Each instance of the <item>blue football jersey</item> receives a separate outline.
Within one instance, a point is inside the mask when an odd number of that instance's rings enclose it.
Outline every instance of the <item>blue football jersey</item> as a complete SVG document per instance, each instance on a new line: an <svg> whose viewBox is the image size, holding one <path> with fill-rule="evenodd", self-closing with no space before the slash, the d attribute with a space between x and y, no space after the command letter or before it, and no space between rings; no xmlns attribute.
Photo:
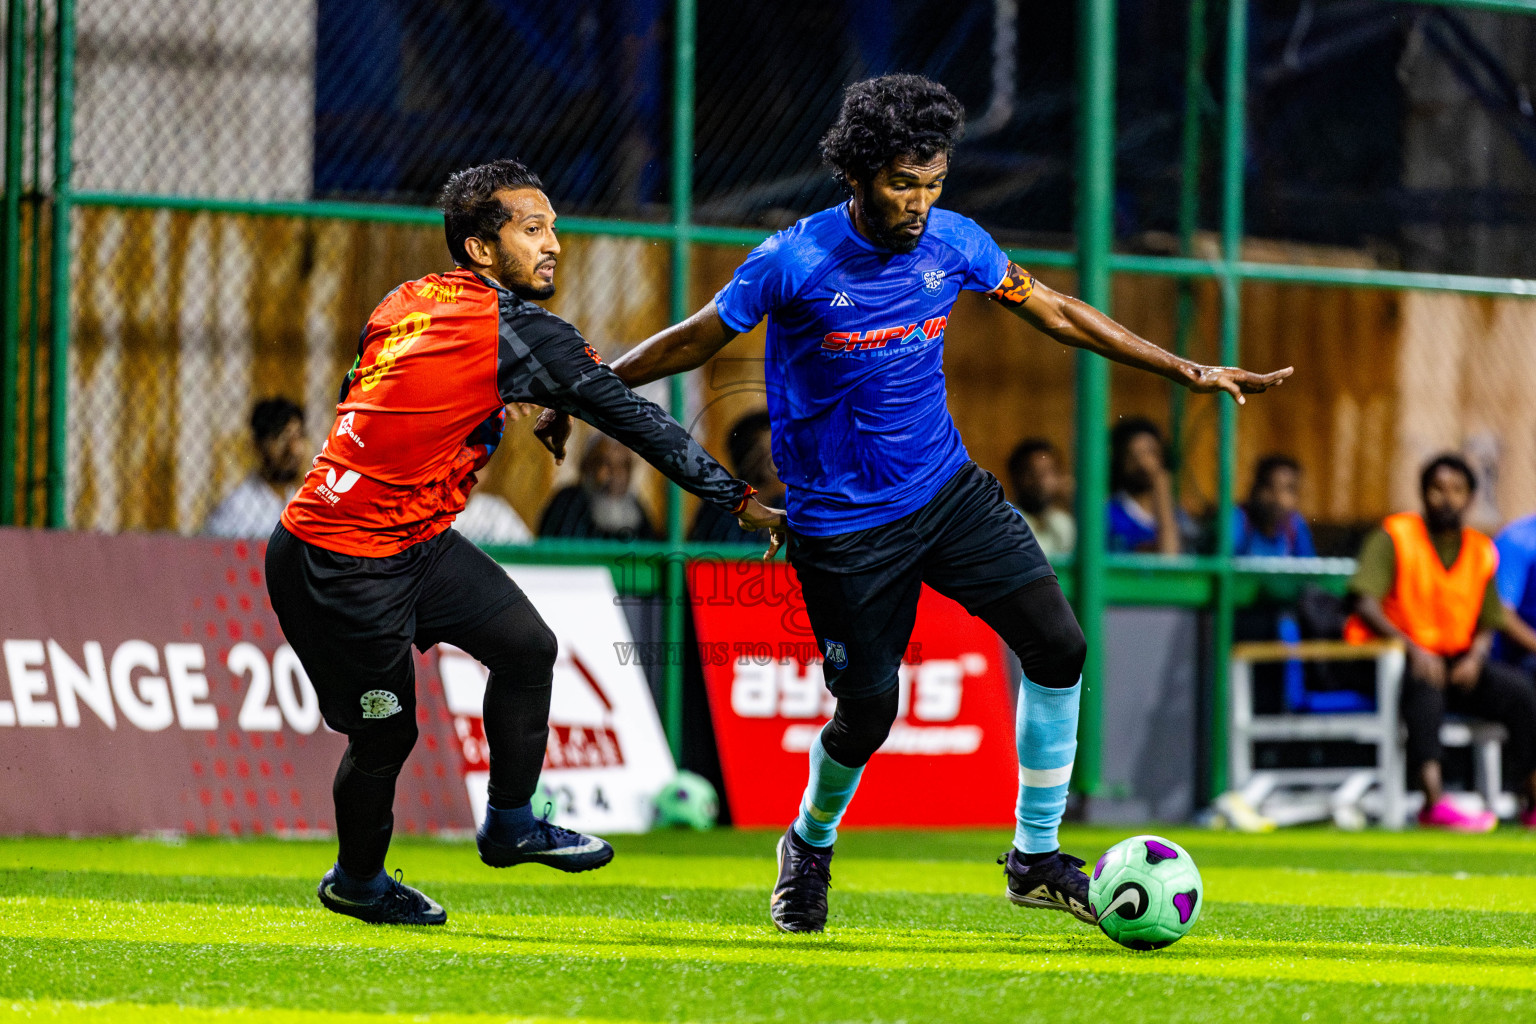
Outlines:
<svg viewBox="0 0 1536 1024"><path fill-rule="evenodd" d="M768 317L765 372L774 462L788 490L787 511L792 528L805 535L826 536L884 525L922 507L969 458L947 407L942 360L946 320L961 290L992 291L1005 279L1009 261L990 235L968 218L944 209L931 209L925 233L914 251L902 254L876 247L855 229L848 203L803 219L759 245L715 298L719 314L729 328L743 333Z"/></svg>

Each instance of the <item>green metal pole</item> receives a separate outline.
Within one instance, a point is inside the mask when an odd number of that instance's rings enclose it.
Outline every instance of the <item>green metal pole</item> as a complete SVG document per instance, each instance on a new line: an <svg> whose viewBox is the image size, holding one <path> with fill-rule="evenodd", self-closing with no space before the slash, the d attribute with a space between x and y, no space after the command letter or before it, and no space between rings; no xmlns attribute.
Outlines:
<svg viewBox="0 0 1536 1024"><path fill-rule="evenodd" d="M1081 351L1077 358L1076 416L1079 539L1075 565L1077 612L1087 643L1078 749L1074 771L1076 789L1090 796L1099 792L1101 780L1104 648L1106 517L1108 494L1108 364L1096 355ZM1079 139L1077 197L1078 289L1084 301L1107 312L1111 299L1109 259L1113 231L1115 44L1116 0L1079 0Z"/></svg>
<svg viewBox="0 0 1536 1024"><path fill-rule="evenodd" d="M1223 365L1234 365L1239 361L1241 279L1232 271L1241 260L1243 225L1248 0L1228 0L1225 75L1225 101L1222 148L1221 275L1222 306L1219 360ZM1231 562L1234 543L1233 521L1237 438L1236 404L1219 395L1219 463L1217 531L1217 553L1221 560L1217 580L1214 616L1214 683L1210 714L1210 795L1215 796L1227 789L1228 654L1232 645L1235 604L1235 579Z"/></svg>
<svg viewBox="0 0 1536 1024"><path fill-rule="evenodd" d="M1188 18L1184 117L1182 133L1181 184L1178 223L1181 257L1193 257L1193 237L1198 225L1200 170L1202 143L1202 103L1204 96L1204 67L1207 50L1206 22L1207 0L1191 0ZM1186 390L1175 386L1171 391L1170 412L1170 448L1175 460L1174 495L1176 502L1180 495L1181 468L1184 461ZM1187 356L1195 317L1194 284L1190 278L1180 278L1179 282L1174 350L1179 356Z"/></svg>
<svg viewBox="0 0 1536 1024"><path fill-rule="evenodd" d="M697 0L676 0L674 36L674 72L671 195L672 218L675 231L671 247L670 318L675 324L688 316L691 252L688 228L691 219ZM686 585L683 559L669 555L666 575L664 621L667 655L664 660L664 726L674 760L680 763L682 752L684 661L683 654L686 632ZM670 482L667 489L667 522L669 543L676 550L685 539L681 488ZM679 375L670 378L669 406L674 416L682 419L685 401L685 379Z"/></svg>
<svg viewBox="0 0 1536 1024"><path fill-rule="evenodd" d="M5 194L0 229L0 356L0 526L15 523L18 428L20 297L20 254L21 244L20 201L22 170L26 0L9 0L6 21L7 70L5 86Z"/></svg>
<svg viewBox="0 0 1536 1024"><path fill-rule="evenodd" d="M47 525L53 529L67 526L66 493L66 442L68 395L68 357L70 333L70 244L75 45L75 0L59 0L57 10L55 66L55 162L52 225L50 301L50 389L47 472Z"/></svg>
<svg viewBox="0 0 1536 1024"><path fill-rule="evenodd" d="M35 490L38 425L37 421L40 336L42 317L40 306L42 217L44 204L41 172L42 146L45 7L42 0L36 0L32 76L32 144L29 200L31 209L29 232L28 293L28 364L26 385L25 448L22 481L22 525L34 526Z"/></svg>

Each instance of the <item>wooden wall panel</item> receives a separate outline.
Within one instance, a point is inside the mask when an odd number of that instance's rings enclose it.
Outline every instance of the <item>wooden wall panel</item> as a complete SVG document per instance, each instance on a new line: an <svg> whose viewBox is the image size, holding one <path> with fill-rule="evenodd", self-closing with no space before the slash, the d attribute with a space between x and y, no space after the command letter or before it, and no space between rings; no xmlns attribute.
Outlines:
<svg viewBox="0 0 1536 1024"><path fill-rule="evenodd" d="M212 505L251 468L245 425L253 401L274 394L287 394L306 406L316 446L331 422L336 385L352 360L360 325L379 300L398 283L450 266L439 228L332 221L84 209L77 214L71 387L69 485L73 524L85 528L196 531ZM1418 464L1436 450L1467 447L1491 479L1481 517L1490 524L1536 509L1536 345L1536 302L1252 283L1243 290L1243 363L1258 370L1296 365L1292 380L1239 410L1239 488L1262 453L1285 451L1304 465L1303 511L1319 522L1363 523L1414 502ZM977 295L964 295L953 311L945 346L950 408L975 460L1001 477L1011 447L1026 436L1045 436L1070 455L1073 445L1075 355ZM566 236L553 311L573 321L610 360L668 323L668 248L645 240ZM740 416L764 406L763 327L738 339L688 381L684 421L721 457L727 431ZM551 489L573 478L585 431L577 433L567 465L558 472L524 423L515 423L482 482L535 524ZM1122 274L1114 280L1113 315L1162 346L1174 344L1179 285L1168 279ZM1217 397L1188 397L1181 489L1186 507L1198 514L1215 501ZM1173 384L1117 365L1112 373L1111 416L1144 415L1167 427ZM699 246L688 308L697 310L725 283L748 250L739 247ZM1196 282L1190 354L1206 361L1215 357L1219 311L1214 283ZM642 465L637 486L659 522L663 507L661 477ZM1075 285L1069 272L1044 271L1039 279L1069 293ZM668 387L660 382L645 393L664 403Z"/></svg>

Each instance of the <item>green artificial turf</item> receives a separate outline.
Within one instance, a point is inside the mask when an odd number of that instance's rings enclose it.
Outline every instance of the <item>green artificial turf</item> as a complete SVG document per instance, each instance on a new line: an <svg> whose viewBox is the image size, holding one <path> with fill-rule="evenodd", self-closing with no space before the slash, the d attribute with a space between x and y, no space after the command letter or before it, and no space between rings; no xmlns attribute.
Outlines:
<svg viewBox="0 0 1536 1024"><path fill-rule="evenodd" d="M958 1021L1422 1021L1486 1013L1536 1021L1536 839L1514 831L1476 837L1302 830L1260 836L1170 830L1203 869L1206 902L1194 933L1168 950L1132 954L1062 914L1014 908L1004 900L996 855L1008 845L1005 832L848 832L838 844L829 930L822 936L781 936L766 919L774 835L759 832L669 833L617 838L617 860L599 872L569 877L534 866L496 872L479 865L470 843L397 841L389 863L449 908L449 924L438 929L378 929L321 910L312 889L333 855L329 843L0 840L0 1017L53 1021L387 1024L410 1021L486 1024L493 1021ZM1130 831L1076 828L1064 832L1065 847L1089 859Z"/></svg>

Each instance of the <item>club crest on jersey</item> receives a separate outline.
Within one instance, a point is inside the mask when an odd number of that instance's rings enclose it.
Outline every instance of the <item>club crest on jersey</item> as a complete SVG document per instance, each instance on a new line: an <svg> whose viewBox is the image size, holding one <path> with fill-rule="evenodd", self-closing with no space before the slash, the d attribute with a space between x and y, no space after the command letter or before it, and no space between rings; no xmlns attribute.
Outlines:
<svg viewBox="0 0 1536 1024"><path fill-rule="evenodd" d="M858 331L831 332L824 336L821 349L832 352L853 352L885 348L892 340L902 345L938 340L947 326L947 316L931 318L924 322Z"/></svg>
<svg viewBox="0 0 1536 1024"><path fill-rule="evenodd" d="M362 710L362 714L365 719L384 719L399 713L402 709L398 697L392 692L380 689L374 689L363 694L360 700Z"/></svg>
<svg viewBox="0 0 1536 1024"><path fill-rule="evenodd" d="M843 643L827 639L825 643L825 654L826 660L838 669L846 668L848 662L846 649Z"/></svg>
<svg viewBox="0 0 1536 1024"><path fill-rule="evenodd" d="M943 269L923 271L923 291L928 294L933 295L937 294L942 288L946 273Z"/></svg>

